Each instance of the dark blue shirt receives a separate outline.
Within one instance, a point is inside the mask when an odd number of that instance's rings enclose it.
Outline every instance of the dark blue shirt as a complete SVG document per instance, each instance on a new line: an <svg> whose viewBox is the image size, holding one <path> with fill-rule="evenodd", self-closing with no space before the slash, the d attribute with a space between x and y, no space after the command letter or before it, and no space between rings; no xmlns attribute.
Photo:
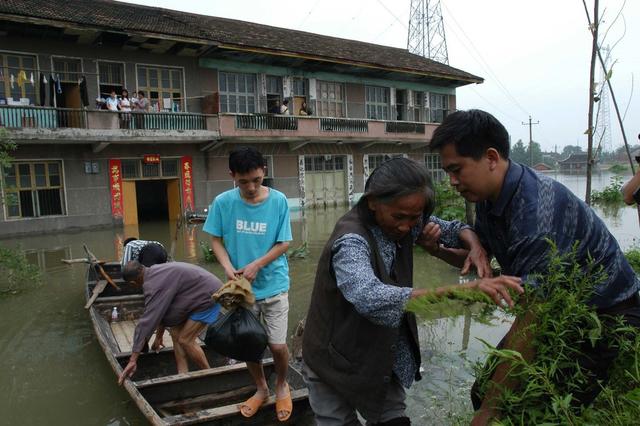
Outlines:
<svg viewBox="0 0 640 426"><path fill-rule="evenodd" d="M574 243L578 240L577 253L578 261L586 263L589 256L599 265L603 266L607 275L606 280L597 286L591 302L598 308L605 308L627 299L640 289L640 282L625 258L617 242L594 211L562 184L515 162L511 161L499 196L495 203L488 201L477 203L475 229L485 248L494 255L501 266L503 274L518 276L526 280L530 274L545 274L548 264L549 244L547 238L555 242L560 253L570 252Z"/></svg>

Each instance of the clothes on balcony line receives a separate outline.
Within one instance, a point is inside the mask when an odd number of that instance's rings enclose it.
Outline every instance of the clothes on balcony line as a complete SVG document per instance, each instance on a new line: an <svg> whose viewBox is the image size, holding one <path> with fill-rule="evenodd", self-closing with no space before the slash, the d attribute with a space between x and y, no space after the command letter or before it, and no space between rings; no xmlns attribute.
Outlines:
<svg viewBox="0 0 640 426"><path fill-rule="evenodd" d="M47 81L45 75L42 73L40 73L39 80L39 102L41 106L45 106L46 100L46 87Z"/></svg>
<svg viewBox="0 0 640 426"><path fill-rule="evenodd" d="M89 101L88 94L86 79L84 75L80 78L79 86L80 90L80 95L83 106L86 107L89 105Z"/></svg>
<svg viewBox="0 0 640 426"><path fill-rule="evenodd" d="M28 81L26 73L24 70L20 70L18 73L17 79L17 83L18 85L21 89L24 88L25 82Z"/></svg>

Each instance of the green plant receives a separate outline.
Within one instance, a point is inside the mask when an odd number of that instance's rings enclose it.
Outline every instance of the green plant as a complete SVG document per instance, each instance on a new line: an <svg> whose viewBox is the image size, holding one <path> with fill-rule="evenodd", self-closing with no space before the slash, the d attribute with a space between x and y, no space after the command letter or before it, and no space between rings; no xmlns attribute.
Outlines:
<svg viewBox="0 0 640 426"><path fill-rule="evenodd" d="M625 173L630 169L626 166L621 164L615 164L609 168L608 171L613 173L616 174L621 174Z"/></svg>
<svg viewBox="0 0 640 426"><path fill-rule="evenodd" d="M466 212L464 199L459 194L450 184L447 180L443 180L443 181L435 183L434 187L436 195L436 206L434 212L435 215L445 220L464 220Z"/></svg>
<svg viewBox="0 0 640 426"><path fill-rule="evenodd" d="M37 266L29 263L24 255L20 250L0 247L0 294L16 294L27 289L39 286L41 283L41 273Z"/></svg>
<svg viewBox="0 0 640 426"><path fill-rule="evenodd" d="M636 247L635 247L626 251L624 254L626 258L630 265L636 273L636 274L640 274L640 248Z"/></svg>
<svg viewBox="0 0 640 426"><path fill-rule="evenodd" d="M517 351L505 349L500 350L489 345L489 361L483 366L478 366L476 377L480 384L480 394L484 392L494 369L499 363L508 362L510 366L508 376L520 384L516 389L500 388L499 404L502 414L500 424L508 425L535 424L581 424L590 423L595 419L608 420L599 424L628 424L625 419L637 419L640 414L640 405L632 404L640 386L640 364L639 360L640 336L637 329L625 326L619 318L603 318L596 313L595 308L588 304L597 286L606 276L602 268L592 261L581 265L576 259L576 248L565 254L560 254L552 243L548 272L541 276L536 276L537 287L527 286L527 305L516 305L511 312L522 319L527 311L534 319L524 330L535 353L534 360L527 360ZM613 367L611 380L591 406L585 411L579 404L576 396L590 386L600 386L590 373L575 361L582 356L583 347L609 345L619 348L619 355Z"/></svg>
<svg viewBox="0 0 640 426"><path fill-rule="evenodd" d="M205 262L212 263L216 263L217 259L214 254L212 249L209 245L209 244L201 240L200 245L203 255Z"/></svg>
<svg viewBox="0 0 640 426"><path fill-rule="evenodd" d="M309 256L309 252L306 241L299 246L294 248L292 247L288 250L286 254L288 259L292 260L295 259L303 259Z"/></svg>
<svg viewBox="0 0 640 426"><path fill-rule="evenodd" d="M501 416L497 424L506 425L544 424L548 425L605 424L622 425L637 424L640 413L640 334L637 329L625 325L620 318L600 317L589 303L596 287L606 276L603 270L592 261L582 264L577 261L576 248L562 255L550 241L551 246L548 268L544 275L535 276L536 286L526 285L526 303L519 301L513 309L507 308L506 312L521 319L529 315L534 319L520 331L535 351L534 359L529 360L513 349L499 349L485 343L488 353L487 362L475 364L475 374L481 396L486 392L495 368L502 363L509 363L508 377L518 384L515 388L498 388L499 395L497 402ZM577 404L576 395L591 385L601 386L589 373L576 362L585 346L597 345L615 346L620 353L611 369L611 379L588 409L584 409ZM425 316L441 303L487 303L485 295L455 290L439 297L430 296L410 302L406 308Z"/></svg>
<svg viewBox="0 0 640 426"><path fill-rule="evenodd" d="M610 184L605 187L602 191L593 190L591 194L591 199L594 203L603 204L623 204L623 197L621 192L622 182L623 181L622 177L617 175L610 178Z"/></svg>

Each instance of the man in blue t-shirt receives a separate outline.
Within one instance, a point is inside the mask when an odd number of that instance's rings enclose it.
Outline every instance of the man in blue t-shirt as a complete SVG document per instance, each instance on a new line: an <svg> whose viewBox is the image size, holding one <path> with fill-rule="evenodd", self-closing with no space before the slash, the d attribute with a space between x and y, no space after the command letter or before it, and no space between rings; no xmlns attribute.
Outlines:
<svg viewBox="0 0 640 426"><path fill-rule="evenodd" d="M276 377L276 411L279 421L286 421L291 415L292 407L289 387L286 380L288 365L288 348L286 342L289 304L288 299L289 279L286 252L292 239L288 204L285 195L278 191L262 185L265 171L265 162L261 153L251 147L242 147L231 152L229 159L229 170L235 184L235 188L218 195L211 206L203 230L211 234L214 254L224 269L226 277L231 280L242 274L250 282L257 301L253 307L255 313L262 317L267 330L269 346L274 358ZM248 362L247 366L257 385L257 393L240 406L241 415L251 418L269 397L269 390L261 364Z"/></svg>

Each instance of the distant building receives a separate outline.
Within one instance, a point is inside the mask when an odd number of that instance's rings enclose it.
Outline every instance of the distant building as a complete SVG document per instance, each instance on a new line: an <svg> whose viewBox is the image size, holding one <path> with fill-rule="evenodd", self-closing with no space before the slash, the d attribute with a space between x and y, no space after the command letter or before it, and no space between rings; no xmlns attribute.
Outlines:
<svg viewBox="0 0 640 426"><path fill-rule="evenodd" d="M581 173L586 172L588 155L587 153L572 153L567 158L558 161L559 171L565 173Z"/></svg>
<svg viewBox="0 0 640 426"><path fill-rule="evenodd" d="M545 163L538 163L532 167L537 171L541 171L541 172L554 170L553 167L552 167Z"/></svg>
<svg viewBox="0 0 640 426"><path fill-rule="evenodd" d="M363 192L366 178L383 160L401 155L425 163L436 179L442 176L440 157L428 149L431 136L443 118L456 109L456 87L484 81L480 77L401 49L241 21L105 0L66 0L60 3L41 0L0 1L0 123L19 146L13 163L3 174L3 200L13 200L0 206L0 236L57 231L66 229L133 224L147 220L175 220L186 213L205 209L218 194L234 186L228 174L228 152L241 145L253 145L265 154L268 165L266 183L284 193L293 209L349 204ZM150 103L149 111L117 112L105 110L105 99L113 89L119 96L125 87L132 93L141 90ZM288 99L290 115L269 113Z"/></svg>

